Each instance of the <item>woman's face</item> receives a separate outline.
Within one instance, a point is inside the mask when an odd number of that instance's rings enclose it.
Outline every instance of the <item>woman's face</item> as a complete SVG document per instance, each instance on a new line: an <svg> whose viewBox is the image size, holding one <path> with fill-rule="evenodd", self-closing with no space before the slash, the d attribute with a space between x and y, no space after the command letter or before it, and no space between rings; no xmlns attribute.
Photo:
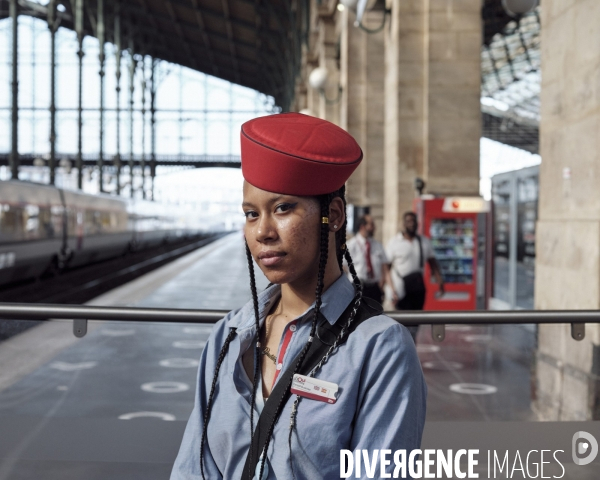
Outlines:
<svg viewBox="0 0 600 480"><path fill-rule="evenodd" d="M318 268L319 246L319 235L321 219L319 202L313 197L283 195L265 191L244 182L242 207L246 218L244 232L251 254L259 267L271 283L281 284L314 280Z"/></svg>

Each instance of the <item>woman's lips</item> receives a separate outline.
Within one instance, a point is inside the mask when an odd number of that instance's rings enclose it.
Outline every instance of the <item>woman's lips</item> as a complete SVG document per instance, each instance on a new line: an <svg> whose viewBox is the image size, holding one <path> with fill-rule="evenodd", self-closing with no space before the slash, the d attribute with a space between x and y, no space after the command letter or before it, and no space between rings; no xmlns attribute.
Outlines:
<svg viewBox="0 0 600 480"><path fill-rule="evenodd" d="M276 265L281 262L286 254L282 252L270 251L265 252L261 252L258 257L262 264L266 266L272 266Z"/></svg>

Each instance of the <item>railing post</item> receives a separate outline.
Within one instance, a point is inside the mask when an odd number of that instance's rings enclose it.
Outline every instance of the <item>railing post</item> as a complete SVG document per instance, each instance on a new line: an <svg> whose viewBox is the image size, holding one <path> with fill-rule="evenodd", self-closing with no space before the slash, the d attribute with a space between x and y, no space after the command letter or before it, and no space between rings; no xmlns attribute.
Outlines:
<svg viewBox="0 0 600 480"><path fill-rule="evenodd" d="M585 323L581 323L577 322L571 324L571 335L574 340L580 341L584 339L585 337Z"/></svg>
<svg viewBox="0 0 600 480"><path fill-rule="evenodd" d="M432 339L436 342L442 342L445 338L445 325L441 324L433 324L432 327Z"/></svg>
<svg viewBox="0 0 600 480"><path fill-rule="evenodd" d="M80 338L84 337L87 333L87 322L89 322L85 319L77 319L73 320L73 332L76 337Z"/></svg>

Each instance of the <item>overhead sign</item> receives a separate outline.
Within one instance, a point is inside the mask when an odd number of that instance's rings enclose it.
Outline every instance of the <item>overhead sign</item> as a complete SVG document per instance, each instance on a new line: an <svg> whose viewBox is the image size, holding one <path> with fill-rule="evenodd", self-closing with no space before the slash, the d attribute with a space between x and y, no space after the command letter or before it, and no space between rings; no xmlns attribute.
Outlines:
<svg viewBox="0 0 600 480"><path fill-rule="evenodd" d="M444 200L444 203L442 209L443 212L452 213L475 213L490 212L490 202L480 197L449 197Z"/></svg>

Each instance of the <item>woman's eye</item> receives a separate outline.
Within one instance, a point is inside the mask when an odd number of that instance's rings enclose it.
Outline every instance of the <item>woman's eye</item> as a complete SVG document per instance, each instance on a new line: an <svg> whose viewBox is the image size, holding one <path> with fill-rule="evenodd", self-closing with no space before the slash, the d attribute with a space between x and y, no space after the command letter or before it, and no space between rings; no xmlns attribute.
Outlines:
<svg viewBox="0 0 600 480"><path fill-rule="evenodd" d="M275 211L278 212L286 212L294 208L297 204L298 203L285 203L277 205Z"/></svg>
<svg viewBox="0 0 600 480"><path fill-rule="evenodd" d="M256 218L258 217L258 213L254 211L246 211L245 213L244 211L244 216L248 219L252 218Z"/></svg>

